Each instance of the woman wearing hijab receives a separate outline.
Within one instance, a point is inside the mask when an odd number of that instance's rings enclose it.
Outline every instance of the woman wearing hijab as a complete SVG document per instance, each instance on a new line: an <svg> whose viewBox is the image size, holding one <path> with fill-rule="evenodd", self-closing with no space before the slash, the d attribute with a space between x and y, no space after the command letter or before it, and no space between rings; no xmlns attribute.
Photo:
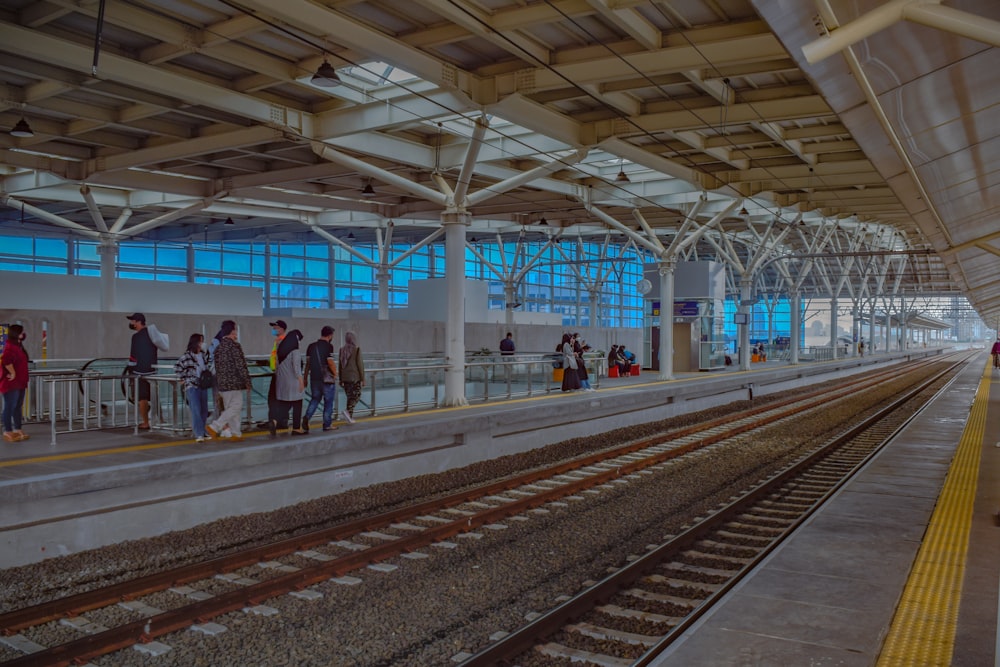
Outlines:
<svg viewBox="0 0 1000 667"><path fill-rule="evenodd" d="M22 343L26 337L21 324L12 324L8 330L7 341L0 356L0 392L3 396L3 437L6 442L16 442L26 440L30 437L22 429L22 417L23 403L29 379L28 370L28 358Z"/></svg>
<svg viewBox="0 0 1000 667"><path fill-rule="evenodd" d="M346 332L345 341L339 352L338 376L340 380L340 384L344 389L347 400L346 407L341 414L345 421L351 425L355 422L353 415L354 409L361 396L361 390L364 385L365 370L359 347L354 332Z"/></svg>
<svg viewBox="0 0 1000 667"><path fill-rule="evenodd" d="M291 435L302 435L307 432L301 428L302 404L304 385L304 379L299 348L299 342L303 337L300 331L296 329L288 332L278 345L276 353L275 384L276 401L269 417L269 429L271 437L276 437L278 423L287 421L289 408L292 412Z"/></svg>
<svg viewBox="0 0 1000 667"><path fill-rule="evenodd" d="M563 355L563 369L564 373L561 388L563 392L570 391L579 390L581 386L578 374L578 364L571 334L565 333L562 338L561 347L561 351Z"/></svg>

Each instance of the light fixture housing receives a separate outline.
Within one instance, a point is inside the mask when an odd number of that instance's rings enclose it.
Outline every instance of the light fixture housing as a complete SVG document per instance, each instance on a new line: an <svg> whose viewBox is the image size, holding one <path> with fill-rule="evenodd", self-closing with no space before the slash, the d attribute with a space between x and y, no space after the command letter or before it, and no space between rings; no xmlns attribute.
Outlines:
<svg viewBox="0 0 1000 667"><path fill-rule="evenodd" d="M547 226L548 224L546 219L544 216L540 218L539 223L538 221L539 226Z"/></svg>
<svg viewBox="0 0 1000 667"><path fill-rule="evenodd" d="M353 232L349 232L346 238L349 240L354 240L355 238Z"/></svg>
<svg viewBox="0 0 1000 667"><path fill-rule="evenodd" d="M617 183L618 182L630 182L629 176L621 168L615 179Z"/></svg>
<svg viewBox="0 0 1000 667"><path fill-rule="evenodd" d="M311 83L318 86L330 88L341 85L342 82L334 67L328 63L325 59L311 79Z"/></svg>
<svg viewBox="0 0 1000 667"><path fill-rule="evenodd" d="M373 197L377 194L372 185L370 181L367 182L362 190L361 194L366 197Z"/></svg>
<svg viewBox="0 0 1000 667"><path fill-rule="evenodd" d="M235 223L231 217L227 217L224 223L226 225L235 225Z"/></svg>
<svg viewBox="0 0 1000 667"><path fill-rule="evenodd" d="M749 213L745 206L743 206L740 211L738 215L745 217L749 215Z"/></svg>
<svg viewBox="0 0 1000 667"><path fill-rule="evenodd" d="M33 137L35 134L23 116L10 131L10 135L15 137L26 138Z"/></svg>

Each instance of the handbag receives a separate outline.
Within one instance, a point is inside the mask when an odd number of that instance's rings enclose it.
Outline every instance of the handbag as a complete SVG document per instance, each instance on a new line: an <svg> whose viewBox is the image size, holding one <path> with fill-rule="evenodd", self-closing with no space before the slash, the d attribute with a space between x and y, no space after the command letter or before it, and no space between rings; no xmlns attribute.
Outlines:
<svg viewBox="0 0 1000 667"><path fill-rule="evenodd" d="M196 388L207 389L213 387L215 383L215 378L211 371L205 368L200 374L195 383Z"/></svg>

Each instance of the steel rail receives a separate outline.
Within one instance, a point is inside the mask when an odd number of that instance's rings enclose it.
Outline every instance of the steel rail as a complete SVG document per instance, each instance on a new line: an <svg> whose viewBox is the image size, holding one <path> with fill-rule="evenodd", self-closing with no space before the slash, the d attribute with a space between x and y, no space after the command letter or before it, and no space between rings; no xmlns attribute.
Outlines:
<svg viewBox="0 0 1000 667"><path fill-rule="evenodd" d="M674 557L708 535L720 525L730 521L755 503L807 469L897 410L930 385L962 363L958 361L936 374L888 405L880 409L840 435L702 521L689 528L665 543L615 572L589 588L460 663L457 667L494 667L512 664L512 660L537 645L598 605L607 601L652 571L669 558ZM632 663L632 667L647 665L688 628L703 615L785 539L875 454L877 450L872 452L805 514L799 518L770 545L764 549L705 601L689 614L658 642Z"/></svg>
<svg viewBox="0 0 1000 667"><path fill-rule="evenodd" d="M294 590L300 590L311 585L479 527L677 457L760 426L762 422L749 419L770 411L764 423L771 423L875 384L881 376L896 375L890 370L846 384L835 392L823 390L753 408L734 415L670 432L520 476L385 513L206 561L0 615L0 629L9 636L18 630L104 606L231 571L432 512L550 478L670 441L738 422L730 428L640 460L622 464L603 473L592 473L577 482L563 482L559 487L466 516L447 524L427 528L419 533L245 587L2 663L3 667L40 667L44 665L68 665L157 637Z"/></svg>
<svg viewBox="0 0 1000 667"><path fill-rule="evenodd" d="M198 580L214 574L228 572L335 540L443 509L585 467L610 459L718 427L816 397L829 400L836 395L828 390L820 390L780 401L776 401L691 426L673 430L605 451L592 454L511 478L369 517L357 519L329 528L311 532L235 553L137 578L91 591L76 594L29 607L0 614L0 633L10 635L23 629L68 616L73 616L122 600L127 600ZM894 375L893 368L845 384L839 393L861 390L877 381L879 377Z"/></svg>

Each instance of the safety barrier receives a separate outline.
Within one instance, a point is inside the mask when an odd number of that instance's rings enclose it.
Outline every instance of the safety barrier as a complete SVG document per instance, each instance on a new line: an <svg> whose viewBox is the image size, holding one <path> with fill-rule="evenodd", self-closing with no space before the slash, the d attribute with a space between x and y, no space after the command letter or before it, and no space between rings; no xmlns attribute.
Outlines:
<svg viewBox="0 0 1000 667"><path fill-rule="evenodd" d="M139 407L135 400L140 376L121 374L123 360L102 360L102 365L92 361L82 364L87 370L67 368L32 369L24 416L27 423L47 422L50 426L51 444L55 445L59 434L114 428L130 428L138 435ZM402 360L404 365L367 368L365 388L354 415L373 415L441 407L448 365L429 358L411 359ZM560 389L552 379L552 363L560 355L528 354L511 357L471 356L465 367L466 400L473 403L545 394ZM172 364L161 364L158 374L142 376L150 385L150 430L174 436L190 433L191 425L183 383L172 371ZM244 426L266 421L268 387L272 374L265 364L253 363L249 366L252 382L244 401ZM590 356L586 360L592 386L599 387L601 378L607 375L606 360L601 356ZM334 411L338 415L345 400L342 389L336 392ZM209 410L214 413L215 389L210 390ZM309 401L309 384L307 380L304 401Z"/></svg>

